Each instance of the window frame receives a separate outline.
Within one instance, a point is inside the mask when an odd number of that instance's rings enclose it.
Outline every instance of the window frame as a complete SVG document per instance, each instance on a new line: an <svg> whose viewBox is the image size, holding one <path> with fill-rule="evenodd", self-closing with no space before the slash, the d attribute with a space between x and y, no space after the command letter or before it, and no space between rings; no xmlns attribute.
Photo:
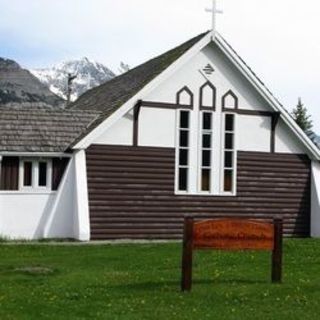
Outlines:
<svg viewBox="0 0 320 320"><path fill-rule="evenodd" d="M52 159L46 158L33 158L26 157L20 158L19 167L19 187L18 191L29 192L37 192L37 191L41 192L45 191L46 192L51 192L52 190L51 186L52 182ZM24 186L24 165L27 161L32 163L31 170L31 186ZM39 163L47 163L46 174L46 186L39 186Z"/></svg>
<svg viewBox="0 0 320 320"><path fill-rule="evenodd" d="M236 143L237 121L236 112L222 111L221 132L221 149L220 147L221 152L220 175L220 188L219 195L236 196L237 192L237 145ZM225 175L225 170L232 170L233 173L232 178L232 191L224 191ZM233 115L233 130L231 131L225 129L227 115ZM233 144L232 149L226 148L225 149L226 134L233 134ZM226 152L232 152L232 161L233 167L225 167L225 158Z"/></svg>
<svg viewBox="0 0 320 320"><path fill-rule="evenodd" d="M197 178L197 194L202 195L213 195L214 193L214 147L213 149L214 143L214 135L215 129L214 127L215 123L214 118L215 120L215 112L206 110L201 110L199 113L200 117L199 118L199 127L198 146L197 144L198 152ZM202 190L202 170L210 170L209 180L209 190ZM203 129L204 115L206 113L211 114L211 129ZM210 166L203 166L203 151L210 151ZM211 139L211 143L210 148L203 148L203 135L210 135Z"/></svg>
<svg viewBox="0 0 320 320"><path fill-rule="evenodd" d="M176 117L176 137L175 160L175 194L179 194L183 195L190 194L190 164L191 142L191 110L182 108L177 110ZM187 169L187 173L186 190L180 190L179 186L180 176L180 169ZM188 128L181 128L180 124L181 114L183 112L187 112L189 119ZM181 131L188 131L188 146L180 146L180 137ZM187 150L188 154L187 165L180 165L180 150Z"/></svg>

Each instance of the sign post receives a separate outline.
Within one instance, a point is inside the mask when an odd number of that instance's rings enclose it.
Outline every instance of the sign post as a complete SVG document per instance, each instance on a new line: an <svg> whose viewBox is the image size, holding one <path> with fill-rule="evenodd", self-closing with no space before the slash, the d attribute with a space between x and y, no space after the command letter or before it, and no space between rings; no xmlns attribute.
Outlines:
<svg viewBox="0 0 320 320"><path fill-rule="evenodd" d="M281 282L282 276L282 239L283 229L282 220L280 219L274 219L274 245L272 253L272 282Z"/></svg>
<svg viewBox="0 0 320 320"><path fill-rule="evenodd" d="M194 218L186 217L184 223L183 247L182 262L182 268L181 291L190 291L192 286L192 266L193 250L198 249L238 250L263 250L272 251L272 282L281 282L282 274L282 219L274 219L273 223L264 222L253 220L242 219L236 218L218 219L207 220L194 222Z"/></svg>

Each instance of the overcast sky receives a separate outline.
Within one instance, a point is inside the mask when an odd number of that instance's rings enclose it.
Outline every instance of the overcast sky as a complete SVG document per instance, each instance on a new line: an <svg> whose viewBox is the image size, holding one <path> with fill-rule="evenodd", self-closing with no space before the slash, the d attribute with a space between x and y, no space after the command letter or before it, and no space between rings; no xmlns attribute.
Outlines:
<svg viewBox="0 0 320 320"><path fill-rule="evenodd" d="M105 64L116 72L120 61L124 61L132 67L179 44L184 41L212 27L210 14L204 12L204 8L212 5L210 0L86 0L0 0L1 17L0 22L0 56L14 59L23 66L30 68L47 66L65 59L79 58L86 56ZM313 116L315 129L320 134L320 2L316 0L270 0L266 1L248 0L219 0L219 5L225 12L218 17L218 30L233 46L286 107L290 110L297 102L300 95Z"/></svg>

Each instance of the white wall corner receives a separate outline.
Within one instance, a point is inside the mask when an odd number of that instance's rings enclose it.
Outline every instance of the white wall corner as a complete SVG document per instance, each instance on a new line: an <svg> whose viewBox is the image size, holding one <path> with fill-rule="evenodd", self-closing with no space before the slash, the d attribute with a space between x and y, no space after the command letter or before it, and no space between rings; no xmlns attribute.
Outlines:
<svg viewBox="0 0 320 320"><path fill-rule="evenodd" d="M312 165L311 186L311 236L314 237L320 237L320 162L318 161L312 161Z"/></svg>
<svg viewBox="0 0 320 320"><path fill-rule="evenodd" d="M74 199L75 169L74 158L71 158L61 180L55 199L47 218L44 226L42 234L43 238L75 238L74 229Z"/></svg>
<svg viewBox="0 0 320 320"><path fill-rule="evenodd" d="M75 163L75 190L74 188L75 196L75 206L74 210L75 220L75 236L77 240L84 241L90 241L90 227L88 195L87 178L86 161L86 157L85 150L80 150L75 153L74 159Z"/></svg>

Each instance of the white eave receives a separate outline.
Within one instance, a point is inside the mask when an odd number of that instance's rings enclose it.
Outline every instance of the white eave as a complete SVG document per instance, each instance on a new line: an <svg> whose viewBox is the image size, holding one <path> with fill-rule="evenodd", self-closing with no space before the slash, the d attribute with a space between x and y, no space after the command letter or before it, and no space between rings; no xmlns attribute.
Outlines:
<svg viewBox="0 0 320 320"><path fill-rule="evenodd" d="M304 132L296 123L286 110L268 90L264 85L262 85L258 79L248 67L240 58L230 47L220 35L216 35L215 42L218 46L223 52L233 63L242 74L254 87L276 112L279 112L281 118L296 135L309 152L311 157L317 160L320 160L320 151L313 143Z"/></svg>
<svg viewBox="0 0 320 320"><path fill-rule="evenodd" d="M64 157L68 157L68 158L72 157L72 153L53 152L30 152L6 151L0 151L0 157L3 156L10 156L29 157L48 157L46 158L53 157L58 157L56 158Z"/></svg>

